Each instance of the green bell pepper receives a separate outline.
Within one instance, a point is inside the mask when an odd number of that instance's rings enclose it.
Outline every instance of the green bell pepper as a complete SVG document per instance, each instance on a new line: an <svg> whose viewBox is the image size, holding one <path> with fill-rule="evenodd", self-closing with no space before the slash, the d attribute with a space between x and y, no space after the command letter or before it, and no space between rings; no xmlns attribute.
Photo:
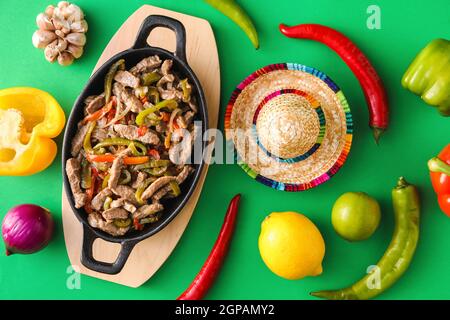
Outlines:
<svg viewBox="0 0 450 320"><path fill-rule="evenodd" d="M450 41L443 39L436 39L431 42L422 50L409 67L402 79L402 83L403 87L418 95L429 105L436 106L441 115L446 116L450 116Z"/></svg>

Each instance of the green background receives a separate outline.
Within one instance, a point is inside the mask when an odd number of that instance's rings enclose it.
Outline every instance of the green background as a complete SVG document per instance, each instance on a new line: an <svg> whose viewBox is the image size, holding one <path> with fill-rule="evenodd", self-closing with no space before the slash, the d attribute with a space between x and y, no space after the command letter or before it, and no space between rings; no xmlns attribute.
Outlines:
<svg viewBox="0 0 450 320"><path fill-rule="evenodd" d="M218 234L228 202L237 192L243 195L236 232L229 255L215 284L207 297L213 299L309 299L309 291L336 288L350 284L362 276L369 265L375 264L388 246L393 229L393 220L390 191L399 176L403 175L420 187L422 199L421 239L411 267L395 286L382 295L379 299L450 299L450 254L449 245L450 219L439 210L429 179L426 162L449 142L449 120L441 117L418 98L401 87L400 78L415 55L431 40L439 37L450 38L450 2L446 0L424 1L308 0L296 1L240 0L254 20L260 35L261 49L255 51L246 37L233 23L200 0L181 1L177 0L75 1L84 9L90 27L85 55L72 66L65 68L47 63L42 52L31 45L31 37L35 29L35 16L49 4L49 0L24 0L20 1L0 1L0 40L0 88L19 86L33 86L50 92L60 103L68 116L75 99L84 86L100 54L113 35L130 14L146 3L209 19L215 32L221 61L222 87L220 129L226 103L234 87L251 72L268 64L280 62L296 62L315 67L326 73L341 86L351 106L355 124L354 142L347 163L332 180L312 190L301 193L283 193L264 186L252 180L236 165L214 165L210 168L196 212L174 252L153 278L138 289L133 289L81 275L81 290L69 290L66 285L69 262L65 249L61 217L61 161L60 157L44 172L28 177L0 177L0 216L4 215L10 207L23 203L34 203L47 207L53 212L57 225L54 239L46 249L36 254L25 256L0 254L0 298L125 299L173 299L187 287L203 264ZM257 243L261 221L270 211L299 211L311 218L321 230L326 242L326 252L323 275L292 282L271 274L260 258ZM321 23L337 28L354 40L370 58L384 81L389 95L392 121L389 130L382 138L379 147L375 144L367 124L368 114L365 100L359 84L348 68L335 53L319 43L284 38L277 29L280 22L293 25L308 22ZM381 225L373 237L366 241L355 243L346 242L333 231L330 220L331 207L338 196L347 191L365 191L379 200L383 213ZM366 27L367 7L375 3L381 7L381 30L370 30ZM57 140L61 147L61 135Z"/></svg>

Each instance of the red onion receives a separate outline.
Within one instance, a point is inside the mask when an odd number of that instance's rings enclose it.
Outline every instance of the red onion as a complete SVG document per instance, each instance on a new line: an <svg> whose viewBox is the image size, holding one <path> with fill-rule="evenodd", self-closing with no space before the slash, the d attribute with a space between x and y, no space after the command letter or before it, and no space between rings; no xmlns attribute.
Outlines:
<svg viewBox="0 0 450 320"><path fill-rule="evenodd" d="M39 206L30 204L24 204L12 208L6 215L3 221L2 228L2 234L6 249L6 256L15 253L28 254L36 252L44 248L49 242L53 234L54 224L51 214L48 210Z"/></svg>

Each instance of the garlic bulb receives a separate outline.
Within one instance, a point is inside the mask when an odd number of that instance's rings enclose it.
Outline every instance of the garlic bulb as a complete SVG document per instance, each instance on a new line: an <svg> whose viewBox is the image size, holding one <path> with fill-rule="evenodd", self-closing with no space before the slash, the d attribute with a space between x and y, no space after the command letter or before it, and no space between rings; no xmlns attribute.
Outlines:
<svg viewBox="0 0 450 320"><path fill-rule="evenodd" d="M84 47L86 43L86 36L85 34L88 30L88 24L84 18L84 14L80 7L67 1L60 1L57 6L49 5L44 12L39 14L36 18L36 23L39 29L34 33L32 39L33 45L37 48L44 49L44 55L47 61L52 63L56 61L61 65L66 66L72 64L74 60L80 58L84 51Z"/></svg>

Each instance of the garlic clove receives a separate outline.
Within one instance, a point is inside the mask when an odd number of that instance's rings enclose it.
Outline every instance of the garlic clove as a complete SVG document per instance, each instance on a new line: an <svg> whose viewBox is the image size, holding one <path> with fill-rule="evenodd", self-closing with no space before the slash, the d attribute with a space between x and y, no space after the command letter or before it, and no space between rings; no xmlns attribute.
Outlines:
<svg viewBox="0 0 450 320"><path fill-rule="evenodd" d="M54 17L53 19L53 23L56 30L62 30L64 33L64 30L70 30L70 26L69 22L62 18Z"/></svg>
<svg viewBox="0 0 450 320"><path fill-rule="evenodd" d="M70 44L66 50L72 54L74 58L78 59L79 58L82 56L84 51L83 47L72 45L74 44Z"/></svg>
<svg viewBox="0 0 450 320"><path fill-rule="evenodd" d="M71 21L80 21L84 19L84 15L82 10L81 9L81 8L74 4L70 4L65 10L65 12L68 16L68 19Z"/></svg>
<svg viewBox="0 0 450 320"><path fill-rule="evenodd" d="M47 30L51 31L55 30L53 24L50 19L46 14L42 13L40 13L36 18L36 23L39 29L43 30Z"/></svg>
<svg viewBox="0 0 450 320"><path fill-rule="evenodd" d="M77 46L84 46L86 42L86 37L84 33L70 33L65 37L68 42Z"/></svg>
<svg viewBox="0 0 450 320"><path fill-rule="evenodd" d="M56 34L53 32L45 30L39 30L35 31L32 37L32 41L33 45L37 48L44 48L53 41L57 38Z"/></svg>
<svg viewBox="0 0 450 320"><path fill-rule="evenodd" d="M61 9L67 8L70 4L68 1L60 1L59 3L58 1L57 7Z"/></svg>
<svg viewBox="0 0 450 320"><path fill-rule="evenodd" d="M68 46L68 42L66 40L62 39L58 39L56 48L61 52L66 50Z"/></svg>
<svg viewBox="0 0 450 320"><path fill-rule="evenodd" d="M61 53L60 53L58 57L58 63L63 66L67 66L72 64L74 60L74 58L71 53L65 51Z"/></svg>
<svg viewBox="0 0 450 320"><path fill-rule="evenodd" d="M55 62L60 52L57 48L58 40L55 40L45 48L44 53L46 60L50 62L51 63Z"/></svg>
<svg viewBox="0 0 450 320"><path fill-rule="evenodd" d="M54 13L54 11L55 7L53 5L49 5L49 7L48 5L45 11L45 14L49 17L53 17Z"/></svg>
<svg viewBox="0 0 450 320"><path fill-rule="evenodd" d="M88 30L88 25L86 21L87 20L80 20L82 21L77 21L72 23L71 26L71 30L72 32L81 33L86 33Z"/></svg>

